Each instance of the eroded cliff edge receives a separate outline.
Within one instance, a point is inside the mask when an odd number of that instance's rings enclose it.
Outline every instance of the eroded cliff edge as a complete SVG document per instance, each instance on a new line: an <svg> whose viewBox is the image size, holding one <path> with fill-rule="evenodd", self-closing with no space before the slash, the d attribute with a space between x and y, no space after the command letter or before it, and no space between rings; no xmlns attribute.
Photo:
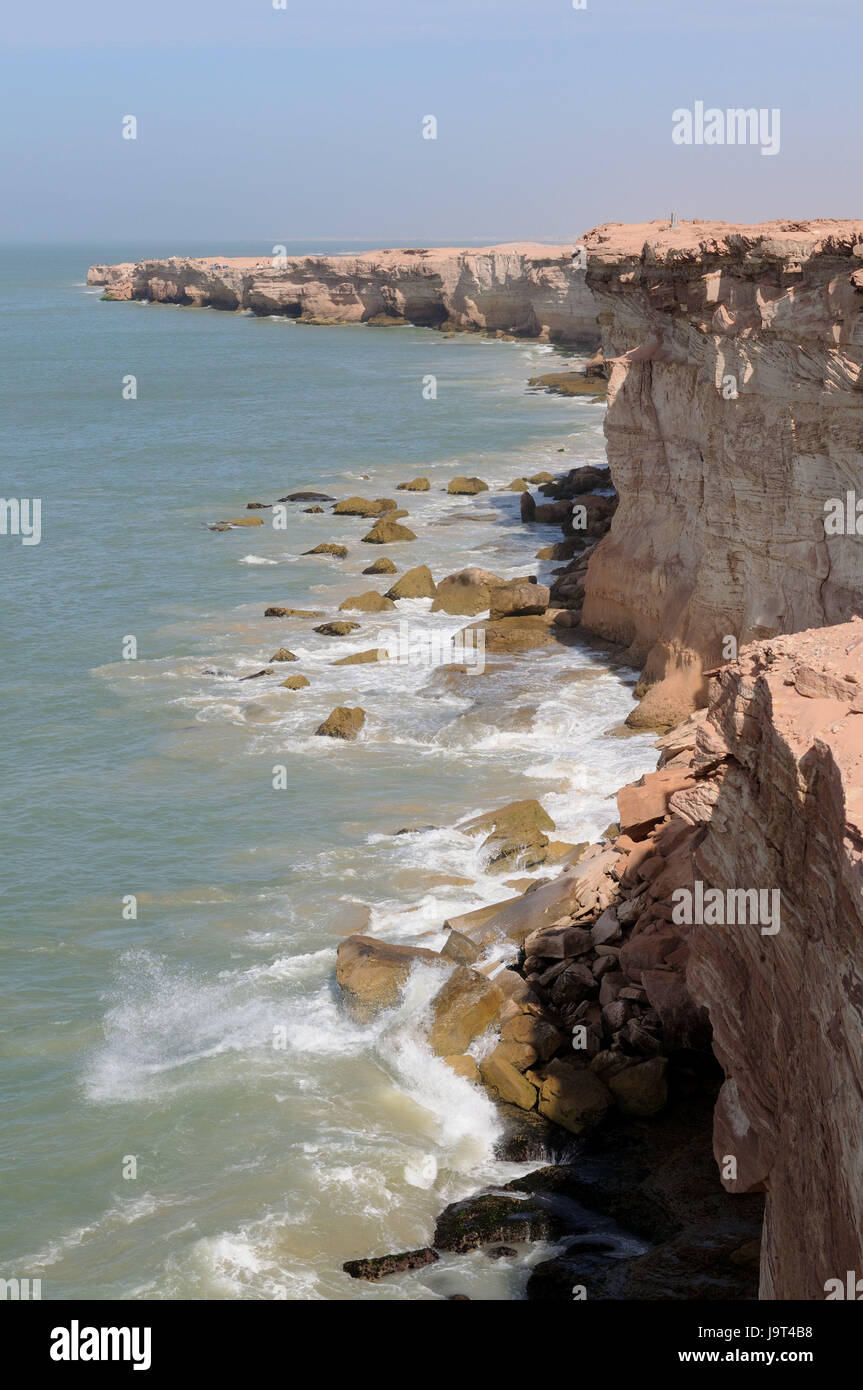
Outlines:
<svg viewBox="0 0 863 1390"><path fill-rule="evenodd" d="M587 283L596 300L605 355L611 362L606 428L610 469L621 501L610 532L591 560L585 586L583 626L628 646L643 672L644 699L632 722L666 728L706 699L706 671L728 658L727 638L739 644L844 620L863 610L863 539L825 535L825 504L863 486L863 222L812 221L740 226L708 222L608 224L586 234Z"/></svg>
<svg viewBox="0 0 863 1390"><path fill-rule="evenodd" d="M312 323L408 323L425 327L491 331L546 340L593 345L598 341L596 313L583 271L573 268L573 248L522 242L476 249L454 248L380 250L351 255L248 258L172 258L89 268L87 284L105 285L109 298L144 300L231 310L245 309L261 315L277 314Z"/></svg>

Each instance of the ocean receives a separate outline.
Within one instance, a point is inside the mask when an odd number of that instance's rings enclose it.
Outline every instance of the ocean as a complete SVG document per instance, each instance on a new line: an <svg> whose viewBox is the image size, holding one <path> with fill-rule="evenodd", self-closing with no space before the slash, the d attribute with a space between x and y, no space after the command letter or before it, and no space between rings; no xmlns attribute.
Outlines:
<svg viewBox="0 0 863 1390"><path fill-rule="evenodd" d="M345 1015L334 980L335 946L352 930L439 948L445 917L509 895L456 822L519 797L540 797L564 841L594 838L617 816L612 789L656 765L652 735L621 736L636 676L586 643L503 659L494 672L452 685L426 666L332 666L339 657L383 642L402 623L451 634L471 620L428 614L429 600L401 600L393 613L359 615L362 631L340 639L317 635L310 620L264 618L268 604L335 612L345 596L392 582L360 571L385 553L400 569L427 563L436 578L468 565L546 580L553 566L534 557L560 530L520 524L518 494L499 490L520 475L604 461L603 405L527 392L527 377L563 364L549 346L408 328L328 327L161 305L105 302L83 282L89 264L172 254L264 254L270 247L8 246L0 248L4 497L42 499L41 543L1 535L3 602L0 728L6 792L2 895L2 1181L0 1227L5 1277L41 1278L43 1299L355 1299L518 1298L536 1253L509 1262L464 1255L375 1285L348 1279L343 1260L425 1245L445 1203L526 1170L493 1157L501 1125L491 1102L427 1052L417 1026L435 981L417 972L399 1008L362 1027ZM245 506L302 489L403 499L418 540L380 548L358 543L371 522L290 507L287 530ZM316 725L340 704L363 706L368 720L355 744L314 737ZM455 474L480 475L491 488L476 498L451 497L443 489ZM323 540L348 546L346 561L301 554ZM248 683L281 645L300 658ZM247 514L266 524L214 533L207 525ZM429 493L395 493L397 482L428 475ZM311 686L293 693L279 683L299 670ZM290 254L366 247L289 246Z"/></svg>

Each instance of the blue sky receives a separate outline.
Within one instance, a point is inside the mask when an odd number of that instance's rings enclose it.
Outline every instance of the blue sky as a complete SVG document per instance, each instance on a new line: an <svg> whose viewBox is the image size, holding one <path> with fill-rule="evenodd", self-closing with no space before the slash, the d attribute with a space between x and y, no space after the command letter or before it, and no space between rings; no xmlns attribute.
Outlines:
<svg viewBox="0 0 863 1390"><path fill-rule="evenodd" d="M859 57L863 18L858 0L730 0L714 5L683 0L591 0L581 12L566 0L321 0L273 9L271 0L144 0L135 6L91 0L72 5L50 1L8 14L0 63L0 239L132 241L146 254L148 241L190 241L354 239L393 244L530 239L570 241L594 223L679 215L750 221L773 217L862 215ZM781 109L781 150L773 159L750 147L680 147L671 142L672 111L701 101L708 106ZM138 140L121 139L121 121L129 113L138 119ZM437 117L438 140L421 139L422 117Z"/></svg>

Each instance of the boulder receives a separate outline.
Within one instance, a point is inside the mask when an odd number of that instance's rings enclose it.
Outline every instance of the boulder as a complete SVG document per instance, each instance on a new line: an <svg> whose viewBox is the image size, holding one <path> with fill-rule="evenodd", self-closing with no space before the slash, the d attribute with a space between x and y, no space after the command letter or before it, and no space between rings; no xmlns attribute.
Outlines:
<svg viewBox="0 0 863 1390"><path fill-rule="evenodd" d="M385 518L378 521L375 525L366 535L361 538L364 543L377 544L387 544L405 541L412 541L416 539L415 533L398 522Z"/></svg>
<svg viewBox="0 0 863 1390"><path fill-rule="evenodd" d="M334 666L377 663L381 660L380 649L376 648L363 651L356 652L330 663Z"/></svg>
<svg viewBox="0 0 863 1390"><path fill-rule="evenodd" d="M456 477L450 481L447 487L447 493L454 495L474 495L480 492L488 490L488 485L478 477Z"/></svg>
<svg viewBox="0 0 863 1390"><path fill-rule="evenodd" d="M487 1193L457 1201L444 1209L437 1221L433 1238L436 1249L457 1253L466 1253L487 1244L498 1244L505 1241L527 1242L557 1238L564 1228L563 1218L548 1207L519 1195Z"/></svg>
<svg viewBox="0 0 863 1390"><path fill-rule="evenodd" d="M588 1068L569 1061L558 1059L549 1063L541 1087L538 1109L546 1118L577 1135L597 1126L613 1103L611 1092Z"/></svg>
<svg viewBox="0 0 863 1390"><path fill-rule="evenodd" d="M216 526L220 528L237 527L254 527L264 525L264 519L257 517L245 517L223 520L216 523Z"/></svg>
<svg viewBox="0 0 863 1390"><path fill-rule="evenodd" d="M668 1101L667 1060L664 1056L657 1056L615 1073L607 1078L607 1084L616 1101L619 1108L625 1115L640 1118L649 1118L664 1109Z"/></svg>
<svg viewBox="0 0 863 1390"><path fill-rule="evenodd" d="M533 475L527 477L527 481L532 484L544 484L553 482L554 478L552 474L545 469Z"/></svg>
<svg viewBox="0 0 863 1390"><path fill-rule="evenodd" d="M444 1061L457 1075L477 1085L481 1080L478 1066L474 1057L469 1054L456 1054L444 1057Z"/></svg>
<svg viewBox="0 0 863 1390"><path fill-rule="evenodd" d="M433 598L437 590L430 570L425 564L406 571L387 592L386 596L391 600L425 598Z"/></svg>
<svg viewBox="0 0 863 1390"><path fill-rule="evenodd" d="M543 585L515 581L491 588L489 599L490 619L493 620L520 615L534 615L544 613L549 606L550 590Z"/></svg>
<svg viewBox="0 0 863 1390"><path fill-rule="evenodd" d="M522 522L531 522L535 519L536 505L535 500L530 492L527 491L522 494L520 504L520 513Z"/></svg>
<svg viewBox="0 0 863 1390"><path fill-rule="evenodd" d="M335 708L323 723L314 731L318 735L347 740L354 740L365 723L365 712L359 707L340 707Z"/></svg>
<svg viewBox="0 0 863 1390"><path fill-rule="evenodd" d="M431 612L440 611L455 615L475 615L488 609L491 589L502 584L500 576L478 567L469 567L446 577L438 584Z"/></svg>
<svg viewBox="0 0 863 1390"><path fill-rule="evenodd" d="M465 965L471 965L480 957L481 949L466 936L456 930L450 930L447 940L441 950L442 955L458 964Z"/></svg>
<svg viewBox="0 0 863 1390"><path fill-rule="evenodd" d="M418 963L440 966L448 965L438 954L424 948L394 944L363 935L351 935L340 942L337 951L336 977L350 1012L358 1021L365 1022L381 1011L393 1007L399 1002L404 984L412 968Z"/></svg>
<svg viewBox="0 0 863 1390"><path fill-rule="evenodd" d="M501 1030L501 1041L519 1043L531 1047L540 1061L548 1061L566 1042L565 1035L547 1021L529 1014L523 1013L514 1017L504 1024Z"/></svg>
<svg viewBox="0 0 863 1390"><path fill-rule="evenodd" d="M337 502L332 509L332 514L372 518L397 509L397 504L393 499L381 498L370 500L355 496Z"/></svg>
<svg viewBox="0 0 863 1390"><path fill-rule="evenodd" d="M532 934L524 942L525 953L529 956L538 956L548 960L561 960L585 955L593 950L594 944L590 931L571 925L548 927Z"/></svg>
<svg viewBox="0 0 863 1390"><path fill-rule="evenodd" d="M307 555L328 555L334 558L344 559L348 557L348 548L340 544L323 542L302 554Z"/></svg>
<svg viewBox="0 0 863 1390"><path fill-rule="evenodd" d="M331 496L322 492L310 491L300 491L278 498L278 502L295 502L299 501L320 502L327 502L336 500Z"/></svg>
<svg viewBox="0 0 863 1390"><path fill-rule="evenodd" d="M361 625L351 621L342 620L336 621L328 622L314 628L314 631L322 635L336 637L342 637L348 635L351 631L358 630Z"/></svg>
<svg viewBox="0 0 863 1390"><path fill-rule="evenodd" d="M524 799L480 815L458 825L457 829L468 835L484 835L482 848L488 851L487 868L497 871L509 871L515 863L525 869L543 862L549 841L545 831L554 828L554 823L536 799Z"/></svg>
<svg viewBox="0 0 863 1390"><path fill-rule="evenodd" d="M303 509L304 514L323 514L323 508L316 505L314 506Z"/></svg>
<svg viewBox="0 0 863 1390"><path fill-rule="evenodd" d="M306 610L289 607L275 606L270 606L265 610L264 617L285 617L314 618L323 616L323 611L317 610Z"/></svg>
<svg viewBox="0 0 863 1390"><path fill-rule="evenodd" d="M503 993L483 976L468 967L456 966L449 978L431 1002L429 1041L432 1051L440 1056L464 1052L476 1036L483 1032L498 1015L505 1002Z"/></svg>
<svg viewBox="0 0 863 1390"><path fill-rule="evenodd" d="M374 1281L391 1274L404 1272L423 1267L438 1261L439 1255L432 1249L427 1247L422 1249L372 1258L354 1260L343 1263L342 1269L353 1278Z"/></svg>
<svg viewBox="0 0 863 1390"><path fill-rule="evenodd" d="M417 492L422 492L429 491L430 485L429 480L424 477L418 477L409 481L401 483L397 485L397 490L403 490Z"/></svg>
<svg viewBox="0 0 863 1390"><path fill-rule="evenodd" d="M505 490L523 493L528 491L528 487L527 484L523 478L517 478L510 484L509 484Z"/></svg>
<svg viewBox="0 0 863 1390"><path fill-rule="evenodd" d="M391 599L377 591L371 590L358 595L346 598L339 606L339 611L349 610L371 612L380 612L393 609L395 605Z"/></svg>
<svg viewBox="0 0 863 1390"><path fill-rule="evenodd" d="M542 614L520 615L483 621L471 625L465 631L474 634L481 632L486 654L515 654L572 641L563 627L556 624L556 619L561 610L549 608ZM473 636L463 640L479 642L478 638Z"/></svg>
<svg viewBox="0 0 863 1390"><path fill-rule="evenodd" d="M281 682L281 687L291 690L296 690L310 686L309 680L303 675L298 673L288 677L285 681Z"/></svg>
<svg viewBox="0 0 863 1390"><path fill-rule="evenodd" d="M290 662L298 660L297 656L284 647L281 647L268 659L273 662Z"/></svg>
<svg viewBox="0 0 863 1390"><path fill-rule="evenodd" d="M537 1101L537 1089L509 1062L493 1054L480 1061L479 1070L483 1081L501 1100L516 1105L523 1110L532 1110Z"/></svg>
<svg viewBox="0 0 863 1390"><path fill-rule="evenodd" d="M362 570L363 575L388 574L394 574L398 572L396 565L387 557L381 557Z"/></svg>

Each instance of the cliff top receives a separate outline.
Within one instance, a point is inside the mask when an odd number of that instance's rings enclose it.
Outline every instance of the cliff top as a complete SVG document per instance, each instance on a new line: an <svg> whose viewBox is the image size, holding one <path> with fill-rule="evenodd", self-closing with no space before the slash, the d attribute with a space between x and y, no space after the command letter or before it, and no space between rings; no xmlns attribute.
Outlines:
<svg viewBox="0 0 863 1390"><path fill-rule="evenodd" d="M845 256L853 254L863 258L863 220L816 219L807 221L779 220L756 224L739 224L702 220L679 221L673 228L668 220L639 223L606 223L591 230L580 240L588 255L588 267L625 261L660 264L742 255L761 260L803 260L822 254Z"/></svg>

